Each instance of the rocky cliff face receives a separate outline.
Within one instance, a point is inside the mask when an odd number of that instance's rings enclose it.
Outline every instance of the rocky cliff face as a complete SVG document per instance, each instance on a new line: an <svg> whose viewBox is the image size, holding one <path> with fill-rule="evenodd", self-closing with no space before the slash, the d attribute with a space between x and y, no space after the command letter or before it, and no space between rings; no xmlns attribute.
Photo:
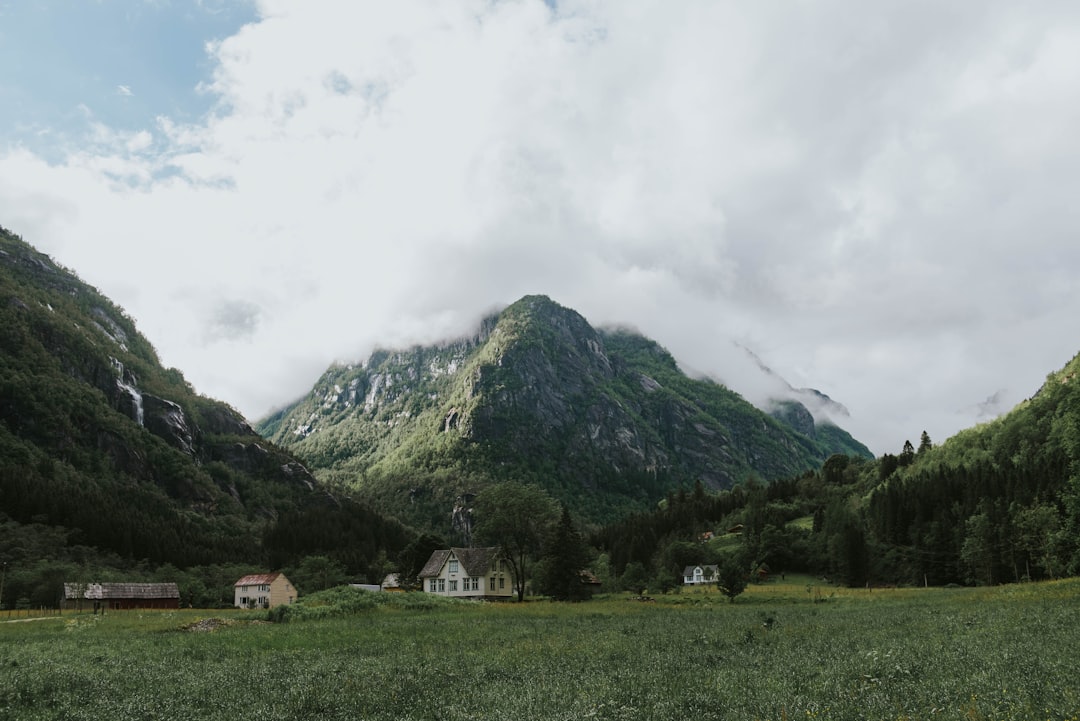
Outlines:
<svg viewBox="0 0 1080 721"><path fill-rule="evenodd" d="M713 489L725 488L752 473L768 478L790 475L816 465L841 447L815 438L813 416L789 403L787 417L775 418L761 412L722 385L688 378L668 353L652 341L628 332L596 330L579 314L542 296L529 296L487 320L474 336L438 346L374 354L365 363L328 369L309 396L257 425L269 438L297 452L320 475L354 485L395 513L412 514L418 498L439 497L446 503L457 494L505 477L538 482L588 515L599 518L621 509L646 506L670 489L700 481Z"/></svg>

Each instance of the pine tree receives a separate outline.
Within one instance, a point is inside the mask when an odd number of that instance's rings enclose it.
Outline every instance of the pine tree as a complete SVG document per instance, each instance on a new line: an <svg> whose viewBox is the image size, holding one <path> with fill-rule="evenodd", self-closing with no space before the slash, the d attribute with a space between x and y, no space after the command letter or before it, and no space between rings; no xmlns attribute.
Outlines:
<svg viewBox="0 0 1080 721"><path fill-rule="evenodd" d="M927 432L924 430L921 435L920 442L917 452L918 456L934 447Z"/></svg>
<svg viewBox="0 0 1080 721"><path fill-rule="evenodd" d="M913 462L915 455L915 449L909 440L905 440L902 450L898 458L898 462L899 466L904 467L908 466Z"/></svg>
<svg viewBox="0 0 1080 721"><path fill-rule="evenodd" d="M575 527L567 507L562 504L560 520L553 529L546 545L546 552L541 562L538 577L538 589L555 600L570 601L584 600L589 597L588 588L582 582L581 574L587 562L587 550L580 534Z"/></svg>

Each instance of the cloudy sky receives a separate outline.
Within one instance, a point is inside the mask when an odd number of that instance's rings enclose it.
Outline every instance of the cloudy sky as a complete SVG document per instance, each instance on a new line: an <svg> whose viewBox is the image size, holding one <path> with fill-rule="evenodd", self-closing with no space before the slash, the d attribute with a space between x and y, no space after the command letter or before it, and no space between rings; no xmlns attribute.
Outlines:
<svg viewBox="0 0 1080 721"><path fill-rule="evenodd" d="M851 409L839 422L880 455L927 430L937 442L1024 399L1080 349L1080 2L841 0L748 3L719 0L302 0L0 0L0 221L125 307L168 365L180 368L199 391L230 403L253 420L306 392L330 362L360 360L372 349L464 334L485 313L529 293L545 293L593 322L629 324L665 345L688 371L711 375L758 402L770 389L740 347L748 348L793 385L817 387Z"/></svg>

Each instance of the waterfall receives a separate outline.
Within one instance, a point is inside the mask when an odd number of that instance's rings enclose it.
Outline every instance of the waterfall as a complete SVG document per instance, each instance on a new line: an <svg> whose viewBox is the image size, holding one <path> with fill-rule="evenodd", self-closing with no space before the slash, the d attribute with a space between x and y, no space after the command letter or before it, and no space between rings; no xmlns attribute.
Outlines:
<svg viewBox="0 0 1080 721"><path fill-rule="evenodd" d="M144 426L144 410L142 394L136 386L137 381L133 374L129 372L125 373L123 365L118 359L111 358L112 363L119 376L116 382L118 387L130 396L134 413L134 418L140 426ZM130 378L130 383L126 382L125 378Z"/></svg>
<svg viewBox="0 0 1080 721"><path fill-rule="evenodd" d="M132 403L132 409L134 412L134 418L140 426L144 426L144 411L142 393L132 384L125 383L123 380L117 379L117 386L130 396Z"/></svg>

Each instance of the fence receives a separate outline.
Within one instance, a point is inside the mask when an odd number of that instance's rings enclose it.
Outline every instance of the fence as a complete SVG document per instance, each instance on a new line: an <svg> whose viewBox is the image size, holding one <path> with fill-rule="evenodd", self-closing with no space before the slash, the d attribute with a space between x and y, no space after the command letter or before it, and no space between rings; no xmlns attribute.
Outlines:
<svg viewBox="0 0 1080 721"><path fill-rule="evenodd" d="M36 618L41 618L57 616L61 615L61 610L54 608L40 608L36 609L18 609L0 610L0 621Z"/></svg>

